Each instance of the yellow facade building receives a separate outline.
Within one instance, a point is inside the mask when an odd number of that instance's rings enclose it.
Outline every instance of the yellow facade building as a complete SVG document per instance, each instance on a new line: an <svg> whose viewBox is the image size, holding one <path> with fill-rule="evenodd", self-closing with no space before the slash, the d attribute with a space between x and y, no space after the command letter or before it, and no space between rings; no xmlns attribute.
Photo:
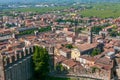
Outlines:
<svg viewBox="0 0 120 80"><path fill-rule="evenodd" d="M71 58L77 61L79 61L80 57L80 53L79 49L75 48L71 50Z"/></svg>

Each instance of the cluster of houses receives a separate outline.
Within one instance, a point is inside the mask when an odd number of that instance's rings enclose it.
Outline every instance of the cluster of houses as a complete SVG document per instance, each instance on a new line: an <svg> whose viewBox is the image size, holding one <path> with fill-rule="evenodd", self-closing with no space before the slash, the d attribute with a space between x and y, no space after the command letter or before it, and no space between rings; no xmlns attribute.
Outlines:
<svg viewBox="0 0 120 80"><path fill-rule="evenodd" d="M110 39L107 37L100 34L107 34L103 32L108 31L106 30L112 27L110 26L106 27L99 35L95 35L92 33L91 26L98 25L102 25L109 22L113 22L110 24L115 24L119 25L119 19L114 20L108 19L103 20L98 18L90 18L92 19L86 18L80 18L80 16L73 15L79 18L76 20L82 20L83 22L82 24L74 25L70 22L57 22L57 19L64 19L64 20L68 18L68 15L64 17L64 16L50 14L46 14L42 15L30 13L13 13L20 16L16 17L3 16L0 21L0 73L0 80L28 80L32 75L32 70L31 72L32 67L30 67L31 63L31 58L33 50L33 46L41 46L47 48L48 51L50 55L53 55L53 59L54 67L58 66L56 65L62 65L67 71L66 75L67 74L72 75L76 75L85 77L89 77L97 79L110 80L113 78L117 78L120 79L120 49L120 40L118 39ZM85 34L79 33L75 31L76 27L86 27L88 30L88 34ZM39 32L38 30L45 27L48 28L46 27L50 26L52 30L45 32ZM25 35L19 35L20 32L28 31L31 30L35 30L34 33ZM95 50L97 50L96 54L93 57L92 53L93 54ZM11 72L14 70L15 74ZM22 79L20 75L24 76ZM23 69L21 73L21 68ZM34 16L29 16L32 15ZM71 16L70 14L69 17ZM26 76L23 75L25 74Z"/></svg>

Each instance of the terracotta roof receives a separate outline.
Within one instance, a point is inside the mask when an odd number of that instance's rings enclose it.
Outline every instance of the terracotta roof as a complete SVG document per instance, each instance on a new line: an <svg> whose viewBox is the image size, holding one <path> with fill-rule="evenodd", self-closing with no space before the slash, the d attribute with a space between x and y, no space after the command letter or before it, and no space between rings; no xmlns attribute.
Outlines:
<svg viewBox="0 0 120 80"><path fill-rule="evenodd" d="M0 33L7 34L11 34L12 33L10 29L2 29L1 31L0 29Z"/></svg>
<svg viewBox="0 0 120 80"><path fill-rule="evenodd" d="M76 65L76 62L71 59L69 59L62 62L62 63L70 67L70 68Z"/></svg>
<svg viewBox="0 0 120 80"><path fill-rule="evenodd" d="M54 47L60 49L62 47L61 44L56 44L56 47Z"/></svg>
<svg viewBox="0 0 120 80"><path fill-rule="evenodd" d="M88 43L84 43L86 44L79 44L75 45L79 48L80 51L84 51L94 48L98 46L98 43L94 43L90 44Z"/></svg>
<svg viewBox="0 0 120 80"><path fill-rule="evenodd" d="M110 29L114 26L109 26L105 28L103 29Z"/></svg>
<svg viewBox="0 0 120 80"><path fill-rule="evenodd" d="M120 41L117 41L113 44L116 46L120 47Z"/></svg>
<svg viewBox="0 0 120 80"><path fill-rule="evenodd" d="M113 48L113 45L111 44L105 44L105 48L109 48L107 49L112 48Z"/></svg>
<svg viewBox="0 0 120 80"><path fill-rule="evenodd" d="M32 40L36 38L36 36L32 36L34 35L30 36L26 36L25 38L28 40Z"/></svg>
<svg viewBox="0 0 120 80"><path fill-rule="evenodd" d="M72 51L70 49L63 47L59 50L61 50L67 53L70 53Z"/></svg>
<svg viewBox="0 0 120 80"><path fill-rule="evenodd" d="M96 61L97 59L97 58L86 55L82 55L79 57L87 60L90 61Z"/></svg>
<svg viewBox="0 0 120 80"><path fill-rule="evenodd" d="M110 70L113 66L113 61L110 59L104 56L105 57L100 57L100 58L96 60L95 65L99 66L101 68L106 70Z"/></svg>
<svg viewBox="0 0 120 80"><path fill-rule="evenodd" d="M114 48L107 48L109 49L105 48L104 47L104 51L109 52L114 52L115 51Z"/></svg>
<svg viewBox="0 0 120 80"><path fill-rule="evenodd" d="M64 61L67 60L64 56L60 55L60 56L57 55L54 57L55 63L59 63Z"/></svg>

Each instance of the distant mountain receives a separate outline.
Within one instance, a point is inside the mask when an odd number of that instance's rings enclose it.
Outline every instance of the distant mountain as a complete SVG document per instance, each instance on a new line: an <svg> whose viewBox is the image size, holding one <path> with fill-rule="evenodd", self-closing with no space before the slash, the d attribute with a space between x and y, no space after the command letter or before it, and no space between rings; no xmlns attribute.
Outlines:
<svg viewBox="0 0 120 80"><path fill-rule="evenodd" d="M49 2L47 3L52 2L57 2L55 3L60 2L60 3L65 2L120 2L120 0L0 0L0 3L19 3L17 2L24 3L29 3L33 2L31 3L44 2Z"/></svg>

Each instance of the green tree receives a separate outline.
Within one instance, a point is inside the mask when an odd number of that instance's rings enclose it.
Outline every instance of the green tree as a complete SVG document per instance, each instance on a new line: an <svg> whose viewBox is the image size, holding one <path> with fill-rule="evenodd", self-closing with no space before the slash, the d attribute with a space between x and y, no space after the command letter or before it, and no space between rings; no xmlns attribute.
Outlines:
<svg viewBox="0 0 120 80"><path fill-rule="evenodd" d="M33 56L34 69L35 75L36 78L40 78L41 80L45 80L45 79L49 72L49 56L48 51L44 48L36 46L35 45L35 50Z"/></svg>
<svg viewBox="0 0 120 80"><path fill-rule="evenodd" d="M56 71L59 72L59 73L64 71L65 70L63 66L61 64L57 64L56 67Z"/></svg>
<svg viewBox="0 0 120 80"><path fill-rule="evenodd" d="M100 52L100 50L96 48L92 51L92 54L90 55L94 56L98 55Z"/></svg>
<svg viewBox="0 0 120 80"><path fill-rule="evenodd" d="M51 31L51 26L48 26L44 28L40 28L38 31L40 32L44 32Z"/></svg>
<svg viewBox="0 0 120 80"><path fill-rule="evenodd" d="M78 28L76 31L79 33L81 33L82 29L83 28Z"/></svg>
<svg viewBox="0 0 120 80"><path fill-rule="evenodd" d="M72 44L66 44L66 48L71 49L73 48Z"/></svg>
<svg viewBox="0 0 120 80"><path fill-rule="evenodd" d="M91 67L92 71L92 73L95 73L98 69L98 71L101 70L97 67Z"/></svg>
<svg viewBox="0 0 120 80"><path fill-rule="evenodd" d="M115 37L116 37L118 33L116 32L118 31L111 31L110 34L110 36Z"/></svg>
<svg viewBox="0 0 120 80"><path fill-rule="evenodd" d="M92 32L95 32L93 33L98 34L100 30L101 32L102 28L103 27L99 27L95 26L93 27L92 28Z"/></svg>

